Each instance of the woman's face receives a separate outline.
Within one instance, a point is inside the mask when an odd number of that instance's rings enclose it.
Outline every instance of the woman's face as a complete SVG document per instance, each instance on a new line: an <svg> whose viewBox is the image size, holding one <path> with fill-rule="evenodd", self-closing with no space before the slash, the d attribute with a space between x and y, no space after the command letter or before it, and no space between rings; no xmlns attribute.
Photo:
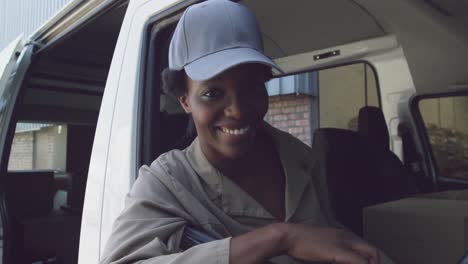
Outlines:
<svg viewBox="0 0 468 264"><path fill-rule="evenodd" d="M187 91L186 95L180 97L179 100L187 113L191 113L195 124L202 149L208 157L219 159L235 159L240 157L251 149L254 143L256 133L268 109L268 97L265 85L266 78L264 66L257 64L245 64L230 69L211 79L203 81L197 81L186 77Z"/></svg>

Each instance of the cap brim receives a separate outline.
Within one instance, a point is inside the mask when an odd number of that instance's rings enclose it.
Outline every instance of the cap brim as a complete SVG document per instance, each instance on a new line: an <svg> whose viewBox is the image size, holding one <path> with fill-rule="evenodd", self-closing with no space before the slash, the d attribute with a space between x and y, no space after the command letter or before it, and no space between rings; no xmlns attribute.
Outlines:
<svg viewBox="0 0 468 264"><path fill-rule="evenodd" d="M253 63L257 63L272 67L282 73L284 73L282 69L280 68L270 59L257 50L250 48L231 48L207 55L192 62L185 66L184 69L189 77L194 80L208 80L225 71L231 68L242 64Z"/></svg>

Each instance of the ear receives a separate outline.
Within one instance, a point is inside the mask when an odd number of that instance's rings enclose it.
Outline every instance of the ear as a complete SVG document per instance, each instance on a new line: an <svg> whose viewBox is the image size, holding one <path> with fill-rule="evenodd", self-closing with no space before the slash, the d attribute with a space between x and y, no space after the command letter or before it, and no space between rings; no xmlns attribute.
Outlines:
<svg viewBox="0 0 468 264"><path fill-rule="evenodd" d="M183 108L186 113L190 113L192 112L191 110L190 103L189 105L187 94L183 95L178 97L179 102Z"/></svg>

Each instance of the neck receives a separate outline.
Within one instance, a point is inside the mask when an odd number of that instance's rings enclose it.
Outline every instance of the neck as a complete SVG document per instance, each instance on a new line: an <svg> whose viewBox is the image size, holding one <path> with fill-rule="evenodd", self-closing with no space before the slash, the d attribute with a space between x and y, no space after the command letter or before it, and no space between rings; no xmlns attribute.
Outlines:
<svg viewBox="0 0 468 264"><path fill-rule="evenodd" d="M236 158L229 158L217 152L212 149L208 149L206 145L201 142L200 146L202 151L209 162L224 175L230 178L237 178L241 177L245 174L240 172L244 170L252 170L254 166L259 166L262 158L265 158L265 155L269 155L271 142L270 143L267 137L266 139L263 133L256 134L255 140L253 145L247 152L240 156Z"/></svg>
<svg viewBox="0 0 468 264"><path fill-rule="evenodd" d="M256 154L258 147L257 140L255 140L255 146L252 146L248 151L244 153L240 156L235 158L231 158L227 157L216 151L212 149L208 149L208 147L204 144L200 144L201 149L204 154L209 162L217 169L225 175L228 176L230 173L248 165L249 162L255 161Z"/></svg>

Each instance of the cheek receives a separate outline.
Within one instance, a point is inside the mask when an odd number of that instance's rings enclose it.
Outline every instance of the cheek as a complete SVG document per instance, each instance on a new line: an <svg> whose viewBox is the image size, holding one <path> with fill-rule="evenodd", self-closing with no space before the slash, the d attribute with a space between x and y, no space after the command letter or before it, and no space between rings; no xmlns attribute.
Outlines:
<svg viewBox="0 0 468 264"><path fill-rule="evenodd" d="M206 129L207 126L212 126L214 125L218 115L219 111L218 107L214 105L209 104L205 102L195 102L192 106L192 116L196 125L197 129Z"/></svg>

